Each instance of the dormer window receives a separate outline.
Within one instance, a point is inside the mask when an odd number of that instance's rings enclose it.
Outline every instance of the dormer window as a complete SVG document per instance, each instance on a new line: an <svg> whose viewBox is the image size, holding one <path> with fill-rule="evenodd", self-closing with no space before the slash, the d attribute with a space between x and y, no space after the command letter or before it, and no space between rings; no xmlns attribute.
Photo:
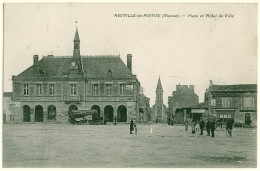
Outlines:
<svg viewBox="0 0 260 171"><path fill-rule="evenodd" d="M42 76L43 76L44 72L43 70L39 70L39 75Z"/></svg>
<svg viewBox="0 0 260 171"><path fill-rule="evenodd" d="M108 76L112 76L112 71L109 69L107 73L108 73Z"/></svg>

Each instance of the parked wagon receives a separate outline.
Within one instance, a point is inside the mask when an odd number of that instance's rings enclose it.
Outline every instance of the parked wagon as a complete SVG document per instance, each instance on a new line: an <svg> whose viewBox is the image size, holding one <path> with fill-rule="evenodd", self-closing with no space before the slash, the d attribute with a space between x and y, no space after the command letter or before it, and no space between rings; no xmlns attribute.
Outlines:
<svg viewBox="0 0 260 171"><path fill-rule="evenodd" d="M69 112L69 116L72 124L73 120L74 121L76 125L77 124L99 124L99 116L97 111L95 110L73 110Z"/></svg>

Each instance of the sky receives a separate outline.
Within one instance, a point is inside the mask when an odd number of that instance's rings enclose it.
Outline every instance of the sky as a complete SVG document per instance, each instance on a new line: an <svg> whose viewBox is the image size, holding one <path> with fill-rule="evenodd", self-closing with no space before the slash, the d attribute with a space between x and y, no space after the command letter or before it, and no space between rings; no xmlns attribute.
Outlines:
<svg viewBox="0 0 260 171"><path fill-rule="evenodd" d="M201 103L204 99L204 93L209 85L209 80L213 80L214 84L226 85L233 84L257 84L257 8L256 4L79 4L65 3L61 4L4 4L4 92L12 91L12 75L17 75L33 64L33 55L38 54L41 60L43 55L66 56L73 54L73 41L77 25L81 43L81 55L119 55L126 65L127 54L133 54L132 71L137 77L144 89L144 94L149 97L151 107L155 102L155 92L159 76L164 90L164 103L167 107L168 98L176 89L176 85L193 85ZM140 14L142 17L123 17L116 14ZM178 17L162 17L164 13ZM219 17L211 17L215 14Z"/></svg>

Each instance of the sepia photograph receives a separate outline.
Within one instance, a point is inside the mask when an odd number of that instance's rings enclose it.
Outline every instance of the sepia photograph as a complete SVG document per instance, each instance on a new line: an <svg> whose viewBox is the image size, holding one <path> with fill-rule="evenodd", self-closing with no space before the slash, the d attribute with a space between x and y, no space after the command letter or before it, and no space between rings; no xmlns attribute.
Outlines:
<svg viewBox="0 0 260 171"><path fill-rule="evenodd" d="M2 123L2 168L257 168L257 66L258 16L257 3L67 3L3 3L3 30Z"/></svg>

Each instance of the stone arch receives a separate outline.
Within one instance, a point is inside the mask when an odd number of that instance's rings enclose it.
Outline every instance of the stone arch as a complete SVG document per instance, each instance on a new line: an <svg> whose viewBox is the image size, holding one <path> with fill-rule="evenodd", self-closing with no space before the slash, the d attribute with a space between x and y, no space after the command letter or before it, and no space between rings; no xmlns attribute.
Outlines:
<svg viewBox="0 0 260 171"><path fill-rule="evenodd" d="M96 110L98 113L98 119L100 119L100 107L97 105L93 105L91 108L91 110Z"/></svg>
<svg viewBox="0 0 260 171"><path fill-rule="evenodd" d="M104 115L106 123L107 122L113 122L113 118L114 110L112 106L111 105L107 105L106 107L105 105L104 111Z"/></svg>
<svg viewBox="0 0 260 171"><path fill-rule="evenodd" d="M117 121L120 122L127 122L127 110L126 106L122 105L121 104L118 108L117 113Z"/></svg>
<svg viewBox="0 0 260 171"><path fill-rule="evenodd" d="M56 118L56 107L54 105L50 105L49 107L48 105L48 114L47 119L50 120L55 120Z"/></svg>
<svg viewBox="0 0 260 171"><path fill-rule="evenodd" d="M23 122L30 122L30 106L28 105L24 105L23 108Z"/></svg>
<svg viewBox="0 0 260 171"><path fill-rule="evenodd" d="M71 105L69 108L69 112L71 112L73 110L78 110L78 107L75 105Z"/></svg>
<svg viewBox="0 0 260 171"><path fill-rule="evenodd" d="M43 107L41 105L37 105L35 108L35 122L43 122Z"/></svg>

